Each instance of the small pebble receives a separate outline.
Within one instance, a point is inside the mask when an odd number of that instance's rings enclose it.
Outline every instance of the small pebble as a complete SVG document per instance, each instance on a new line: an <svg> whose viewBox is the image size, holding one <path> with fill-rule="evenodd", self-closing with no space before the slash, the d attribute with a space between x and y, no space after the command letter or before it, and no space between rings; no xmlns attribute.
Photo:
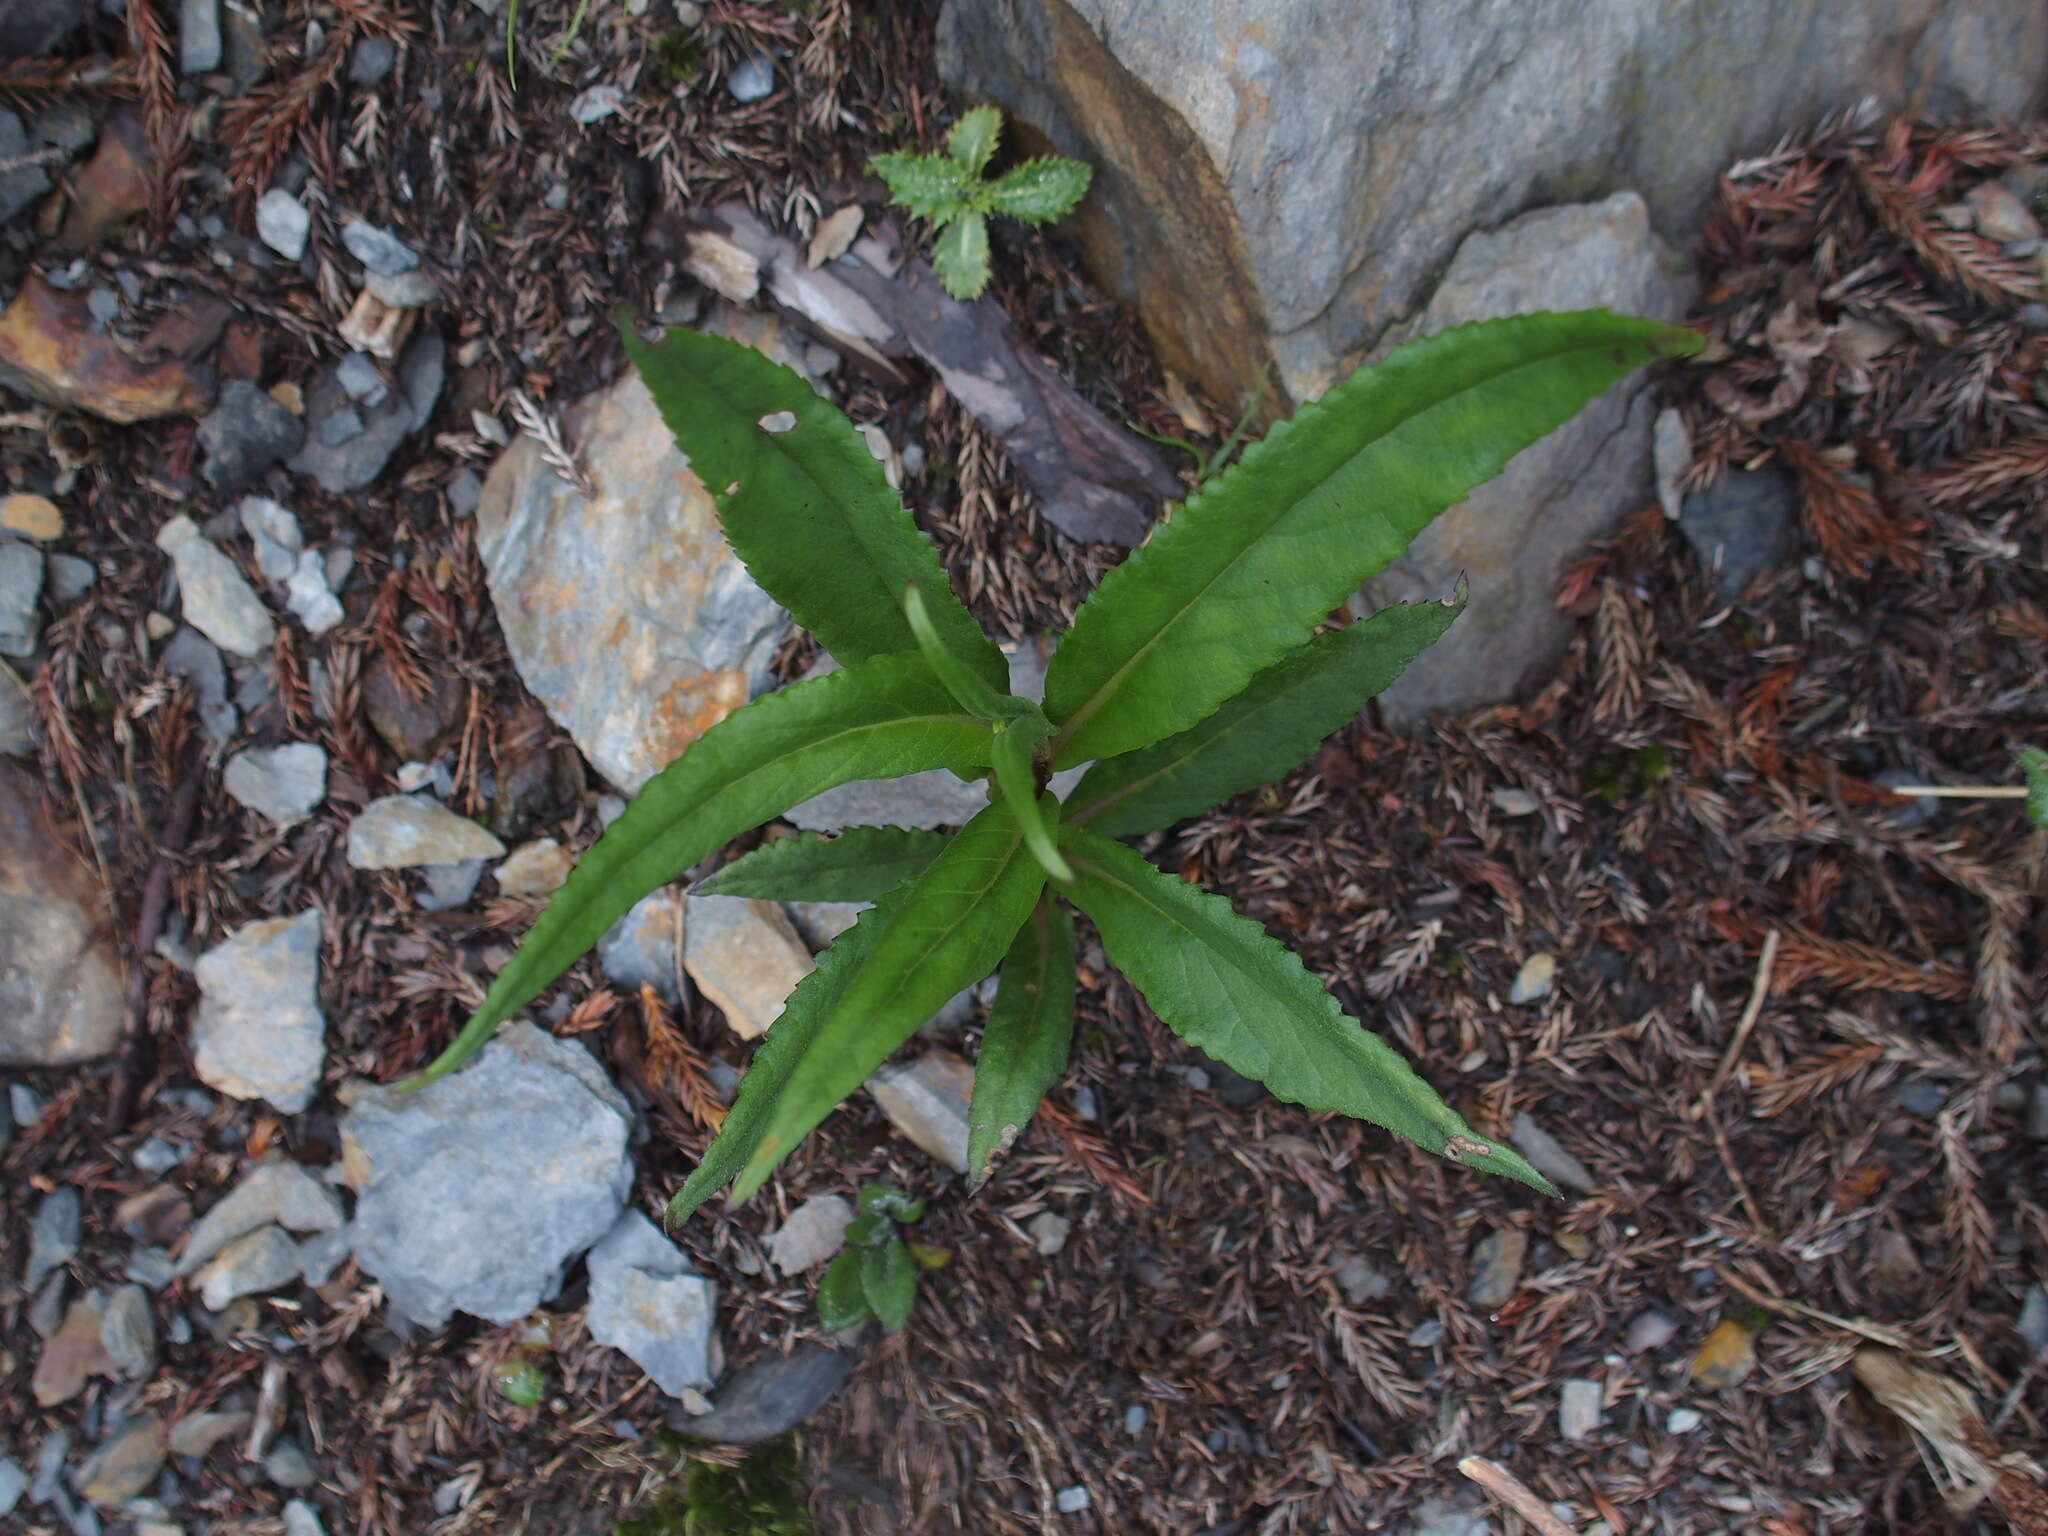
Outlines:
<svg viewBox="0 0 2048 1536"><path fill-rule="evenodd" d="M1540 810L1540 801L1528 791L1518 788L1498 788L1490 792L1490 798L1495 808L1505 816L1512 818L1526 817Z"/></svg>
<svg viewBox="0 0 2048 1536"><path fill-rule="evenodd" d="M1704 1415L1698 1410L1688 1407L1680 1407L1672 1410L1667 1418L1667 1431L1673 1435L1687 1434L1698 1428L1704 1421Z"/></svg>
<svg viewBox="0 0 2048 1536"><path fill-rule="evenodd" d="M63 536L65 524L60 509L46 497L26 493L10 495L0 502L0 527L39 541L55 540Z"/></svg>
<svg viewBox="0 0 2048 1536"><path fill-rule="evenodd" d="M1099 1120L1099 1108L1095 1092L1090 1086L1083 1084L1073 1090L1072 1101L1075 1112L1079 1118L1086 1122L1093 1123Z"/></svg>
<svg viewBox="0 0 2048 1536"><path fill-rule="evenodd" d="M1600 1426L1604 1390L1598 1381L1574 1378L1564 1382L1559 1399L1559 1430L1564 1439L1571 1441L1582 1441L1590 1437Z"/></svg>
<svg viewBox="0 0 2048 1536"><path fill-rule="evenodd" d="M266 1476L276 1486L292 1490L303 1489L312 1486L316 1479L315 1471L305 1451L293 1439L285 1438L278 1441L263 1459L263 1468Z"/></svg>
<svg viewBox="0 0 2048 1536"><path fill-rule="evenodd" d="M1050 1257L1061 1253L1067 1241L1071 1225L1069 1219L1052 1212L1042 1212L1029 1223L1027 1230L1040 1255Z"/></svg>
<svg viewBox="0 0 2048 1536"><path fill-rule="evenodd" d="M1557 967L1556 957L1546 952L1537 952L1529 956L1522 965L1509 991L1508 1002L1515 1005L1528 1004L1539 1000L1551 990Z"/></svg>
<svg viewBox="0 0 2048 1536"><path fill-rule="evenodd" d="M388 231L361 220L350 220L342 228L343 242L352 255L369 270L386 277L394 277L417 266L419 261L417 254Z"/></svg>
<svg viewBox="0 0 2048 1536"><path fill-rule="evenodd" d="M184 1160L184 1151L176 1144L159 1137L151 1137L139 1146L132 1155L132 1161L138 1170L158 1176L168 1173Z"/></svg>
<svg viewBox="0 0 2048 1536"><path fill-rule="evenodd" d="M68 1185L57 1188L40 1202L30 1222L28 1255L23 1280L23 1288L33 1290L49 1275L77 1254L81 1235L82 1203L78 1188Z"/></svg>
<svg viewBox="0 0 2048 1536"><path fill-rule="evenodd" d="M2030 1286L2025 1296L2018 1319L2018 1331L2030 1350L2036 1354L2048 1349L2048 1289L2038 1282Z"/></svg>
<svg viewBox="0 0 2048 1536"><path fill-rule="evenodd" d="M295 195L274 187L258 200L255 212L256 231L262 243L287 260L296 262L303 258L307 249L311 226L311 214Z"/></svg>
<svg viewBox="0 0 2048 1536"><path fill-rule="evenodd" d="M1518 1287L1527 1253L1528 1238L1519 1228L1505 1227L1492 1232L1475 1245L1471 1257L1472 1277L1466 1296L1472 1307L1490 1315L1506 1304Z"/></svg>
<svg viewBox="0 0 2048 1536"><path fill-rule="evenodd" d="M1132 1404L1126 1408L1123 1417L1123 1430L1126 1435L1135 1437L1143 1431L1147 1422L1147 1410L1142 1404Z"/></svg>
<svg viewBox="0 0 2048 1536"><path fill-rule="evenodd" d="M1446 1325L1436 1319L1430 1319L1418 1325L1407 1334L1406 1341L1411 1347L1422 1349L1432 1348L1444 1338L1447 1332Z"/></svg>
<svg viewBox="0 0 2048 1536"><path fill-rule="evenodd" d="M568 110L572 120L580 125L588 126L616 114L623 102L623 94L617 85L600 84L587 88L571 100Z"/></svg>
<svg viewBox="0 0 2048 1536"><path fill-rule="evenodd" d="M1550 1134L1537 1124L1527 1112L1520 1112L1515 1116L1510 1135L1513 1145L1538 1171L1557 1184L1582 1193L1591 1192L1595 1186L1594 1178L1581 1162Z"/></svg>
<svg viewBox="0 0 2048 1536"><path fill-rule="evenodd" d="M312 1507L303 1500L294 1499L285 1504L282 1514L284 1536L325 1536L321 1522Z"/></svg>
<svg viewBox="0 0 2048 1536"><path fill-rule="evenodd" d="M1089 1508L1090 1498L1087 1488L1080 1485L1074 1485L1057 1491L1055 1500L1058 1510L1063 1513L1076 1513Z"/></svg>
<svg viewBox="0 0 2048 1536"><path fill-rule="evenodd" d="M775 61L764 53L757 53L726 77L725 88L732 93L732 99L742 105L759 100L775 88Z"/></svg>
<svg viewBox="0 0 2048 1536"><path fill-rule="evenodd" d="M1677 1323L1661 1311L1652 1308L1639 1313L1632 1319L1625 1334L1624 1345L1628 1352L1637 1354L1653 1352L1668 1344L1678 1331Z"/></svg>

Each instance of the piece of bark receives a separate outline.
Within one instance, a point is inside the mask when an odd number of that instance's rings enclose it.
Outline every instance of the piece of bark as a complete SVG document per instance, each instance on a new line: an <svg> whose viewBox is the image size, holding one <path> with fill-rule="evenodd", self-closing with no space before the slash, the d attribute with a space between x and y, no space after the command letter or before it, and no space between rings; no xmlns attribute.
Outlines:
<svg viewBox="0 0 2048 1536"><path fill-rule="evenodd" d="M992 298L964 303L946 294L926 260L903 247L893 222L880 220L843 255L814 268L797 242L775 233L743 204L727 203L688 218L659 219L649 235L674 242L685 267L697 272L715 266L729 284L737 276L735 252L751 256L760 287L775 305L871 375L896 383L904 377L892 360L915 355L931 367L957 401L994 434L1037 496L1047 520L1073 538L1131 546L1144 540L1159 504L1182 493L1182 487L1151 447L1089 406L1044 360L1020 344L1006 314Z"/></svg>

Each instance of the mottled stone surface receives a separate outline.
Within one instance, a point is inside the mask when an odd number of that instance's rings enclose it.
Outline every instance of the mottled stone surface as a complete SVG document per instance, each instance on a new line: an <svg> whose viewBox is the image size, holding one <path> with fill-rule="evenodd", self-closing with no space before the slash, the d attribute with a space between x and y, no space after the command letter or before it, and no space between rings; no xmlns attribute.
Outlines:
<svg viewBox="0 0 2048 1536"><path fill-rule="evenodd" d="M1869 92L1894 107L1916 99L1935 113L2020 118L2038 99L2048 60L2048 12L2034 0L1726 0L1714 5L1644 5L1635 0L1251 0L949 0L939 25L939 70L962 95L992 99L1059 149L1096 165L1095 185L1076 222L1090 262L1109 287L1136 304L1167 365L1227 401L1247 392L1268 358L1297 399L1318 393L1389 325L1415 309L1461 239L1533 207L1638 188L1666 239L1690 236L1723 164Z"/></svg>
<svg viewBox="0 0 2048 1536"><path fill-rule="evenodd" d="M359 1197L352 1228L357 1261L401 1312L425 1326L438 1326L458 1309L497 1324L520 1320L557 1289L567 1264L612 1228L631 1188L630 1108L587 1049L519 1021L506 1027L466 1068L417 1091L360 1087L341 1126L345 1175Z"/></svg>
<svg viewBox="0 0 2048 1536"><path fill-rule="evenodd" d="M1552 600L1556 577L1575 552L1650 494L1652 418L1645 374L1636 373L1584 408L1562 427L1515 457L1503 473L1437 518L1393 566L1365 587L1361 607L1447 598L1462 577L1470 583L1470 603L1451 629L1379 697L1389 722L1411 726L1433 711L1462 711L1499 701L1540 683L1565 648L1572 627ZM1389 346L1468 322L1532 310L1571 310L1598 307L1676 321L1684 311L1688 289L1677 262L1651 231L1643 200L1625 191L1600 203L1539 210L1463 242L1424 314L1389 337Z"/></svg>
<svg viewBox="0 0 2048 1536"><path fill-rule="evenodd" d="M521 677L599 771L621 789L636 790L710 726L771 684L770 662L787 624L783 611L750 577L719 529L714 503L677 448L644 384L632 373L564 411L564 429L598 494L587 498L545 465L538 444L524 435L504 452L488 477L477 513L478 540L498 616Z"/></svg>
<svg viewBox="0 0 2048 1536"><path fill-rule="evenodd" d="M692 896L685 907L684 964L700 992L722 1011L731 1029L750 1040L764 1033L779 1015L789 995L813 967L810 953L782 909L773 902L736 897Z"/></svg>
<svg viewBox="0 0 2048 1536"><path fill-rule="evenodd" d="M870 1077L866 1087L896 1128L930 1156L963 1174L968 1170L968 1114L973 1078L973 1067L950 1051L935 1051L913 1062L885 1064Z"/></svg>
<svg viewBox="0 0 2048 1536"><path fill-rule="evenodd" d="M123 1026L123 975L117 953L105 936L109 916L97 880L48 820L33 781L12 767L0 767L0 1066L62 1066L106 1056L119 1041Z"/></svg>
<svg viewBox="0 0 2048 1536"><path fill-rule="evenodd" d="M346 858L357 869L395 869L463 863L470 860L496 858L506 853L503 844L487 829L423 794L386 796L370 803L350 824Z"/></svg>
<svg viewBox="0 0 2048 1536"><path fill-rule="evenodd" d="M237 1099L263 1098L285 1113L298 1113L310 1103L323 1064L325 1023L318 997L321 915L316 908L295 916L251 923L200 957L194 970L202 995L192 1028L195 1071L211 1086Z"/></svg>
<svg viewBox="0 0 2048 1536"><path fill-rule="evenodd" d="M715 1333L716 1285L690 1272L685 1257L643 1214L629 1210L589 1254L588 1327L594 1341L621 1350L669 1396L710 1385L716 1374L719 1351Z"/></svg>

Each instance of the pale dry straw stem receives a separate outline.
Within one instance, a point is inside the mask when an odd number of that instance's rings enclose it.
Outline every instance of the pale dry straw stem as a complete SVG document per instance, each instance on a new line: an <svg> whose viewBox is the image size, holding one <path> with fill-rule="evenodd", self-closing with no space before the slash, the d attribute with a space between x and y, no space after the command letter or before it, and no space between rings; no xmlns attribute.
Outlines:
<svg viewBox="0 0 2048 1536"><path fill-rule="evenodd" d="M1511 1472L1498 1464L1473 1454L1458 1462L1458 1471L1528 1521L1541 1536L1580 1536L1575 1530L1558 1518L1544 1502Z"/></svg>

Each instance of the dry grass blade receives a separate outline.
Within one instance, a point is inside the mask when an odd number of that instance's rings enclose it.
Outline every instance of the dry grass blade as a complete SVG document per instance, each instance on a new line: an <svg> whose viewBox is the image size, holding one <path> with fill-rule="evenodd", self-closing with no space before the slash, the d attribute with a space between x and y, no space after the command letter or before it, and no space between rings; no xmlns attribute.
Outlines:
<svg viewBox="0 0 2048 1536"><path fill-rule="evenodd" d="M1949 1378L1916 1365L1888 1349L1863 1348L1852 1359L1852 1371L1861 1385L1908 1426L1934 1455L1950 1486L1944 1492L1952 1509L1965 1514L1988 1500L2018 1536L2048 1536L2048 1492L2043 1492L2041 1467L2021 1454L2002 1452L1964 1389Z"/></svg>

